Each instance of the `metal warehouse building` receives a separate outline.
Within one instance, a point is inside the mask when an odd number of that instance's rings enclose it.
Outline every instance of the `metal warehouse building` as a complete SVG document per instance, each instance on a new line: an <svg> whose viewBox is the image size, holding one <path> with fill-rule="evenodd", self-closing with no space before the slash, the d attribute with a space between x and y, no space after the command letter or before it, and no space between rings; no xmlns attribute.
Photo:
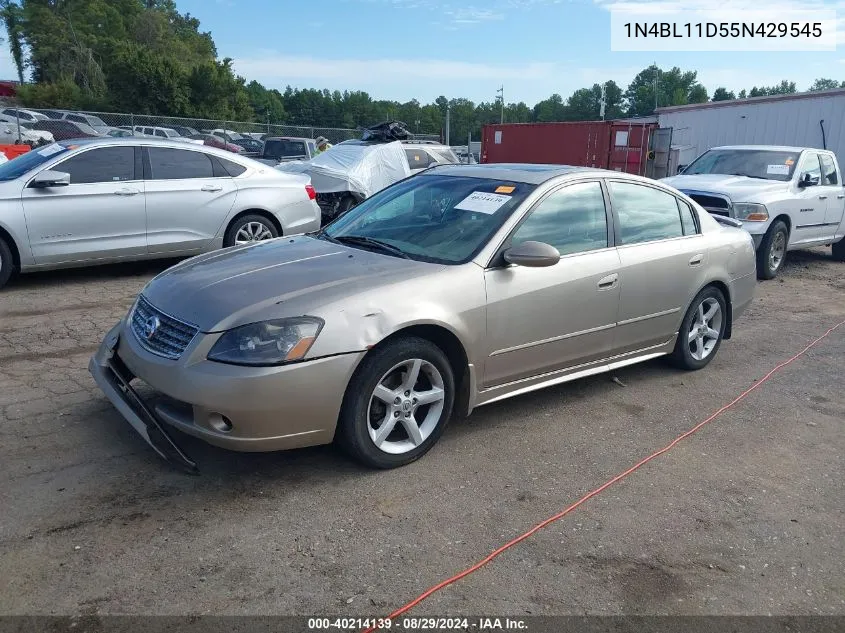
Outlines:
<svg viewBox="0 0 845 633"><path fill-rule="evenodd" d="M666 107L657 110L660 128L672 128L668 173L672 174L709 148L724 145L750 144L803 146L834 150L841 164L845 158L845 88L829 91L760 97L691 105Z"/></svg>

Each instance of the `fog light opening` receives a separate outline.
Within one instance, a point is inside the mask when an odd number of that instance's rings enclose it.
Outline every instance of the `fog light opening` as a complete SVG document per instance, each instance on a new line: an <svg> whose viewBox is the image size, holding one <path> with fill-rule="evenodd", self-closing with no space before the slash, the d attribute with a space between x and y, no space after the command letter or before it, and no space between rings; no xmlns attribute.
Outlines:
<svg viewBox="0 0 845 633"><path fill-rule="evenodd" d="M233 425L227 417L218 413L212 413L209 417L209 424L216 430L223 433L227 433L231 432Z"/></svg>

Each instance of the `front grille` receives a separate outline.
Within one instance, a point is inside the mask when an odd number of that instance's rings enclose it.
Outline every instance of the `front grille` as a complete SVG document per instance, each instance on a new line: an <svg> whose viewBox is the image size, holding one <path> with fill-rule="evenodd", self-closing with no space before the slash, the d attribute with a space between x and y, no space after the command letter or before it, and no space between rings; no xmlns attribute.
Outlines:
<svg viewBox="0 0 845 633"><path fill-rule="evenodd" d="M169 359L176 360L180 357L197 333L199 328L174 318L160 311L147 301L143 296L139 296L138 300L132 312L130 324L133 333L136 339L144 349L152 353Z"/></svg>
<svg viewBox="0 0 845 633"><path fill-rule="evenodd" d="M721 197L696 194L690 194L689 197L691 198L703 207L710 209L723 209L727 210L729 208L729 204L727 200Z"/></svg>

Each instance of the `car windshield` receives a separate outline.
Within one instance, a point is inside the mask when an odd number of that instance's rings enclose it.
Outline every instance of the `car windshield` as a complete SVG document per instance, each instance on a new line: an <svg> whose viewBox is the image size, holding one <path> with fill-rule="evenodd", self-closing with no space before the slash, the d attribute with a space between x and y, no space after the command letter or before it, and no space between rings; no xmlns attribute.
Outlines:
<svg viewBox="0 0 845 633"><path fill-rule="evenodd" d="M54 143L36 150L27 152L0 166L0 181L9 181L17 178L36 168L55 156L68 151L68 148L62 144Z"/></svg>
<svg viewBox="0 0 845 633"><path fill-rule="evenodd" d="M307 156L306 143L300 141L278 140L267 140L264 145L264 152L265 156L277 158L282 158L303 157Z"/></svg>
<svg viewBox="0 0 845 633"><path fill-rule="evenodd" d="M756 149L715 149L706 152L692 163L683 171L684 175L716 174L723 175L735 175L753 178L780 181L787 181L791 179L799 157L799 151L780 151Z"/></svg>
<svg viewBox="0 0 845 633"><path fill-rule="evenodd" d="M372 196L328 226L320 233L324 238L367 248L380 242L410 258L445 264L463 263L474 257L502 224L536 187L532 185L489 179L429 174L406 179Z"/></svg>
<svg viewBox="0 0 845 633"><path fill-rule="evenodd" d="M86 117L87 124L93 127L109 127L101 119L95 116L91 115L87 115Z"/></svg>

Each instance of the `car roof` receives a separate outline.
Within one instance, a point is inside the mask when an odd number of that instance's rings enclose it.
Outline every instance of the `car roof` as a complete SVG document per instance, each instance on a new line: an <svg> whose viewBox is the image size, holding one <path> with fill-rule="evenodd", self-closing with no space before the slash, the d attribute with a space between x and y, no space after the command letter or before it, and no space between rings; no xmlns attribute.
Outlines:
<svg viewBox="0 0 845 633"><path fill-rule="evenodd" d="M151 146L158 145L169 148L178 149L198 150L231 160L233 156L236 157L239 155L224 150L205 145L193 144L175 139L171 140L158 137L151 137L147 136L139 137L135 136L131 137L117 137L101 136L92 138L72 139L74 146L82 147L93 145L101 146L118 145L147 145ZM59 141L59 143L68 143L72 140Z"/></svg>
<svg viewBox="0 0 845 633"><path fill-rule="evenodd" d="M560 176L586 172L618 176L625 176L620 172L585 167L562 165L537 164L499 163L491 164L461 165L438 165L431 168L424 173L431 173L435 172L440 175L472 177L517 182L538 185Z"/></svg>
<svg viewBox="0 0 845 633"><path fill-rule="evenodd" d="M316 139L304 137L277 136L273 136L271 137L267 137L264 139L265 141L270 140L284 140L303 141L307 142L309 141L313 141Z"/></svg>
<svg viewBox="0 0 845 633"><path fill-rule="evenodd" d="M732 145L730 146L722 146L710 148L714 150L740 150L763 151L799 152L809 149L813 149L815 148L804 147L784 146L762 145ZM822 152L826 150L818 150Z"/></svg>

